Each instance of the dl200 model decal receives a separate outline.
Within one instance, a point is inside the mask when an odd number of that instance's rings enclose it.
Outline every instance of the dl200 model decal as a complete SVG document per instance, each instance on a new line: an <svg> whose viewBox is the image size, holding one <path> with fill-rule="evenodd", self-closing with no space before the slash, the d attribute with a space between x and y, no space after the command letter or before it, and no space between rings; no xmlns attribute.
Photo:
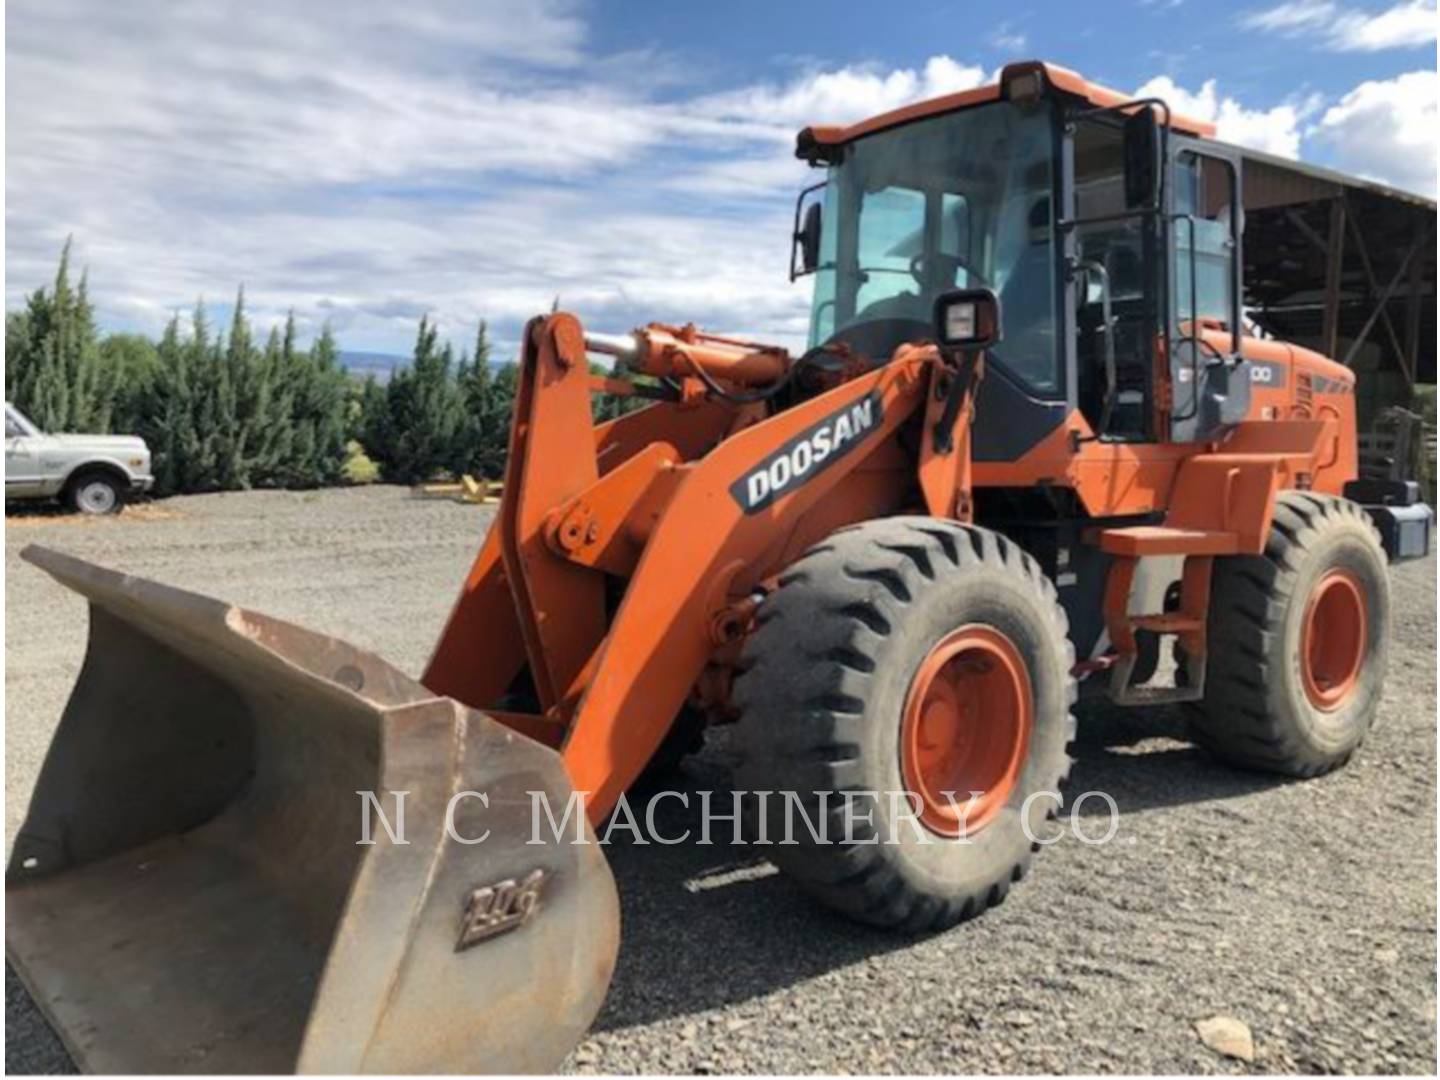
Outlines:
<svg viewBox="0 0 1440 1080"><path fill-rule="evenodd" d="M730 492L746 514L758 512L776 499L796 488L856 446L878 427L882 418L881 398L874 393L858 401L852 402L799 434L730 486Z"/></svg>

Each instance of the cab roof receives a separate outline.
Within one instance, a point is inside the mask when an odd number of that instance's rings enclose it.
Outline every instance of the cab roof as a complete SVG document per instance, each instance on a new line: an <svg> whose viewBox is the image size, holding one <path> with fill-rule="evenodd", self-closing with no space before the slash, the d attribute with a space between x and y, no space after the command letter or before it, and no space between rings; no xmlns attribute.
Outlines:
<svg viewBox="0 0 1440 1080"><path fill-rule="evenodd" d="M1133 100L1133 96L1090 82L1069 69L1040 61L1022 61L1006 65L995 83L905 106L850 125L814 125L801 130L797 140L797 156L810 161L825 158L825 148L840 146L865 135L906 124L919 119L1002 99L1014 80L1032 74L1040 75L1042 92L1057 92L1074 97L1098 108L1112 107ZM1171 116L1171 127L1187 134L1209 138L1215 135L1215 125L1177 113Z"/></svg>

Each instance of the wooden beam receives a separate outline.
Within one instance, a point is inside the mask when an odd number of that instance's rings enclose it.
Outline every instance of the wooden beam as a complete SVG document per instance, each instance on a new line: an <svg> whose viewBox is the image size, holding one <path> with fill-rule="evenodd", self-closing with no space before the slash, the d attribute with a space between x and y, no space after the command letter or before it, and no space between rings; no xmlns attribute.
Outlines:
<svg viewBox="0 0 1440 1080"><path fill-rule="evenodd" d="M1353 214L1346 214L1372 298L1380 293L1378 281L1370 261L1363 237L1358 222ZM1388 311L1388 298L1396 282L1392 280L1391 287L1384 292L1385 299L1378 301L1378 310L1386 328L1391 344L1395 351L1397 362L1403 373L1405 369L1405 352ZM1350 362L1349 358L1354 355L1354 346L1347 353L1346 366ZM1367 331L1373 320L1373 316L1366 324Z"/></svg>
<svg viewBox="0 0 1440 1080"><path fill-rule="evenodd" d="M1285 208L1284 214L1312 244L1324 254L1329 250L1329 246L1294 207ZM1337 199L1332 201L1331 208L1331 227L1330 235L1333 240L1334 233L1335 206L1341 202Z"/></svg>
<svg viewBox="0 0 1440 1080"><path fill-rule="evenodd" d="M1418 236L1406 254L1395 274L1357 336L1348 349L1342 362L1346 367L1350 366L1356 352L1366 338L1377 319L1384 313L1386 305L1400 280L1404 276L1416 254L1428 241L1432 229L1427 225Z"/></svg>
<svg viewBox="0 0 1440 1080"><path fill-rule="evenodd" d="M1323 247L1326 252L1326 272L1321 345L1323 354L1332 359L1338 355L1339 314L1340 290L1343 266L1345 236L1346 206L1342 197L1331 200L1327 233L1329 243Z"/></svg>

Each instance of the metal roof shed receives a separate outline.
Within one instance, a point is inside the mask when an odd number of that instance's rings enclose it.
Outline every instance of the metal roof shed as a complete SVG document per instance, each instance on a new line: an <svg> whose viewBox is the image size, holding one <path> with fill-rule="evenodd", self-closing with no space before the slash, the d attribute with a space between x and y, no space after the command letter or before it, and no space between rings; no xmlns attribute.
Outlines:
<svg viewBox="0 0 1440 1080"><path fill-rule="evenodd" d="M1247 314L1260 328L1278 338L1305 345L1355 368L1362 426L1386 405L1409 402L1416 383L1436 383L1436 201L1385 185L1252 150L1239 149L1244 160L1245 226L1243 241Z"/></svg>

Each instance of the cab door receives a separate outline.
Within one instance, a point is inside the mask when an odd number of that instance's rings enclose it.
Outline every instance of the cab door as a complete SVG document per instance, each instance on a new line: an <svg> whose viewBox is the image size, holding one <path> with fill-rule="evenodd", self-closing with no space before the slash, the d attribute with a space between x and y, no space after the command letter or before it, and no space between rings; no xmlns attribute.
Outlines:
<svg viewBox="0 0 1440 1080"><path fill-rule="evenodd" d="M1101 442L1154 442L1164 434L1155 425L1155 356L1164 343L1163 287L1165 249L1161 241L1164 208L1156 201L1157 191L1135 191L1133 149L1128 145L1127 114L1122 108L1088 110L1069 125L1068 158L1070 213L1064 224L1069 244L1066 253L1074 316L1072 339L1075 358L1075 403ZM1158 147L1151 173L1159 174Z"/></svg>
<svg viewBox="0 0 1440 1080"><path fill-rule="evenodd" d="M1168 353L1170 380L1170 439L1175 442L1209 441L1246 416L1250 401L1250 366L1239 353L1242 326L1241 238L1243 231L1239 156L1195 139L1176 138L1170 158L1168 233L1169 271Z"/></svg>

